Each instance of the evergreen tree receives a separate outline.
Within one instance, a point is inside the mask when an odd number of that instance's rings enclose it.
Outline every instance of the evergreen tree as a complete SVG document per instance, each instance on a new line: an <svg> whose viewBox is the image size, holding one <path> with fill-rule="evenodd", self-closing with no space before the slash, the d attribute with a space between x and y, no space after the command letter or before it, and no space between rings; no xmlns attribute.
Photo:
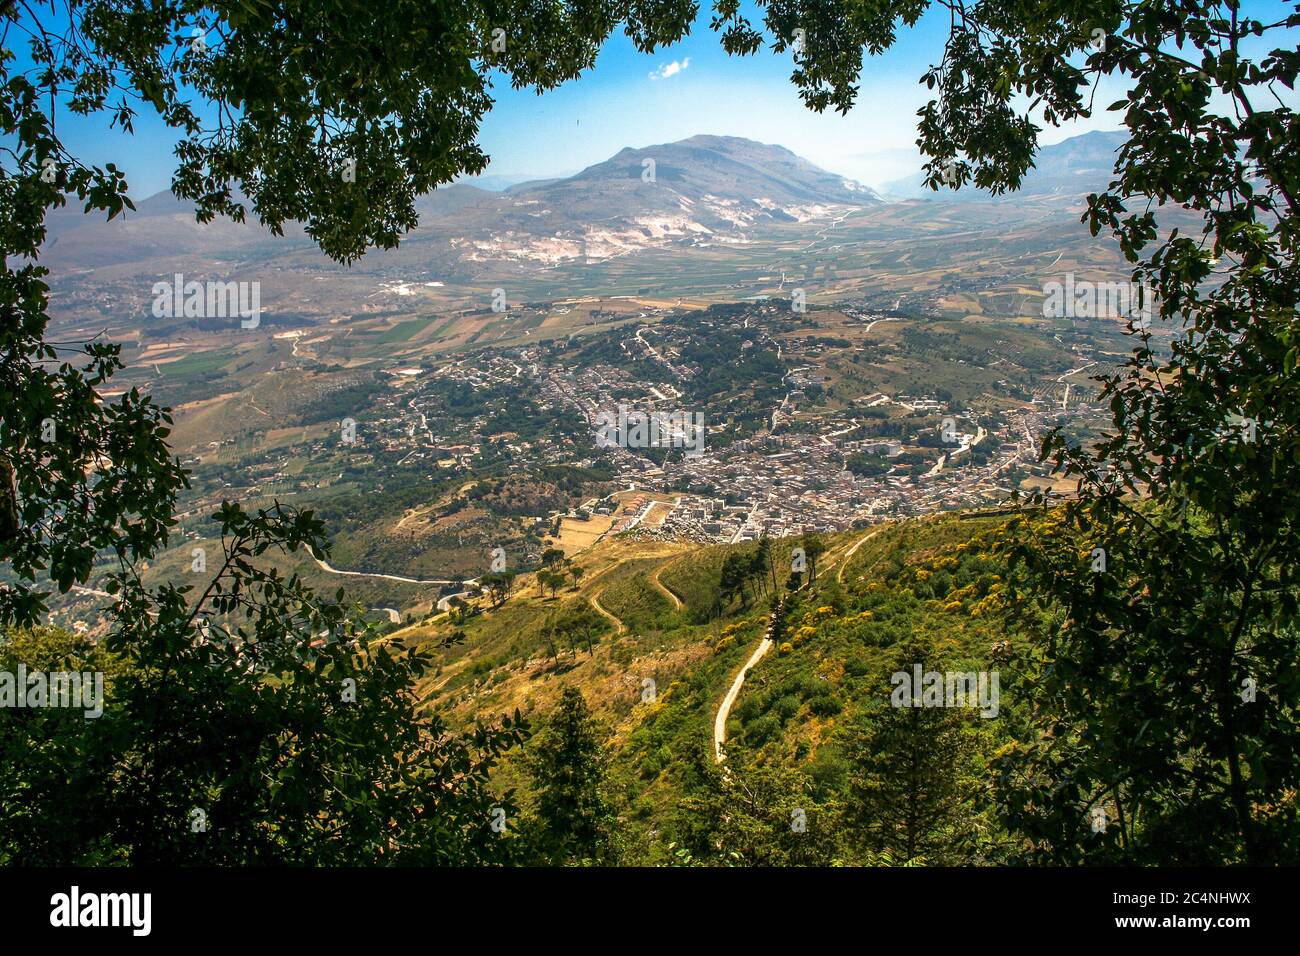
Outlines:
<svg viewBox="0 0 1300 956"><path fill-rule="evenodd" d="M816 534L805 532L800 539L800 547L804 549L808 567L808 578L810 584L816 581L817 559L826 551L826 547L821 537Z"/></svg>
<svg viewBox="0 0 1300 956"><path fill-rule="evenodd" d="M745 559L733 552L727 555L723 562L719 584L719 612L739 595L747 606L748 598L745 589L744 582L747 571Z"/></svg>
<svg viewBox="0 0 1300 956"><path fill-rule="evenodd" d="M815 800L802 772L779 761L756 762L753 753L738 742L727 747L727 763L721 767L711 762L699 768L704 784L684 800L668 829L693 862L738 866L827 866L840 857L841 833L834 809Z"/></svg>
<svg viewBox="0 0 1300 956"><path fill-rule="evenodd" d="M556 863L594 861L600 857L606 839L609 811L601 792L607 767L604 731L593 717L583 696L577 688L567 686L556 709L526 747L526 764L536 795L535 823L542 849L550 861Z"/></svg>
<svg viewBox="0 0 1300 956"><path fill-rule="evenodd" d="M956 864L968 860L975 828L977 782L975 776L973 731L967 728L967 711L943 706L920 706L920 688L914 688L917 697L912 707L878 706L871 708L850 731L846 748L851 769L844 811L845 830L857 847L894 863ZM913 661L923 662L924 654L904 652L896 657L899 668L911 672ZM882 681L884 699L891 697L889 685Z"/></svg>

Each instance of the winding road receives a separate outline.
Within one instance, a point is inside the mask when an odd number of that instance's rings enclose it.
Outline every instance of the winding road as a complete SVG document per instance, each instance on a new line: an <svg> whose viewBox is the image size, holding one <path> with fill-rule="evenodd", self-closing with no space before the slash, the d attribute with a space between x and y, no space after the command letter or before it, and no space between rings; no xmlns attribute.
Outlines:
<svg viewBox="0 0 1300 956"><path fill-rule="evenodd" d="M755 650L735 678L721 704L715 717L713 734L714 738L715 760L718 764L724 762L723 747L726 740L726 723L732 708L744 684L748 672L772 650L774 643L770 637L773 622L777 612L769 620L767 632ZM838 562L837 582L842 583L844 571L853 555L862 545L885 529L885 524L872 530L853 544ZM834 566L834 561L826 570Z"/></svg>
<svg viewBox="0 0 1300 956"><path fill-rule="evenodd" d="M857 541L844 555L839 561L839 567L836 579L838 583L843 583L843 575L854 553L865 543L883 530L883 527L878 527Z"/></svg>
<svg viewBox="0 0 1300 956"><path fill-rule="evenodd" d="M731 709L743 686L747 674L774 646L772 635L776 627L778 619L784 615L784 597L780 597L768 618L767 628L764 636L756 649L737 675L722 702L715 718L714 735L715 761L720 764L726 759L722 749L726 739L726 723ZM802 590L808 586L806 582L798 590Z"/></svg>
<svg viewBox="0 0 1300 956"><path fill-rule="evenodd" d="M343 576L350 576L374 578L421 585L477 584L478 578L465 578L457 580L445 579L419 579L383 573L351 571L336 569L320 558L313 558L323 571Z"/></svg>

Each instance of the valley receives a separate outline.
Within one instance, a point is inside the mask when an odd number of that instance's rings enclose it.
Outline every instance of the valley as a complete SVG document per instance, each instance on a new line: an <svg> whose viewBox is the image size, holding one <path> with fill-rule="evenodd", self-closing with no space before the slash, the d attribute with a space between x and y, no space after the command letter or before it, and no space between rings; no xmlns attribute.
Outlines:
<svg viewBox="0 0 1300 956"><path fill-rule="evenodd" d="M611 808L622 823L611 858L627 862L762 860L718 817L707 836L689 822L700 801L733 801L777 773L781 797L750 822L787 862L880 861L871 845L822 837L796 846L782 836L783 801L798 799L798 812L828 819L848 793L846 753L860 746L899 652L982 670L1003 662L1004 707L1015 714L1016 677L1005 648L1029 637L1009 622L1000 594L1018 501L1030 492L1073 493L1038 460L1043 439L1057 429L1083 443L1105 435L1095 376L1113 369L1130 347L1122 316L1044 316L1043 283L1067 271L1101 278L1122 274L1118 256L1078 227L1079 201L1051 190L1006 203L882 197L757 143L702 138L619 155L568 180L516 185L499 195L457 186L429 199L430 220L400 249L342 269L303 259L292 235L273 249L236 228L200 249L177 236L178 274L260 282L263 311L251 328L230 317L142 316L137 298L157 250L119 242L111 264L74 229L50 250L90 264L55 301L59 324L71 336L101 328L128 347L116 390L139 387L176 410L172 445L192 479L178 506L172 544L144 570L148 582L203 583L194 555L216 564L225 546L207 518L226 500L250 509L289 505L322 519L333 544L328 555L266 554L263 563L358 606L384 643L428 654L433 667L418 688L418 708L461 730L512 712L542 720L575 688L607 734ZM54 599L52 621L96 638L108 594L93 582ZM492 777L495 792L531 795L526 760L508 756ZM1007 731L952 717L987 755ZM164 234L183 213L161 202L146 214ZM992 861L1003 851L993 838L977 854Z"/></svg>
<svg viewBox="0 0 1300 956"><path fill-rule="evenodd" d="M1013 935L1284 926L1273 876L1300 858L1300 422L1299 2L1067 4L547 3L52 3L3 6L0 194L0 859L14 875L5 916L19 934L95 930L99 938L246 936L374 940L374 919L320 919L322 899L461 898L451 923L474 927L487 899L531 931L578 899L627 933L625 880L736 885L737 868L792 884L768 897L854 915L864 894L897 922L972 925L1005 912Z"/></svg>
<svg viewBox="0 0 1300 956"><path fill-rule="evenodd" d="M212 268L219 247L227 278L263 276L261 321L250 329L231 319L145 317L122 325L159 235L186 214L159 197L126 223L56 230L50 253L89 265L69 282L77 292L55 296L55 316L67 335L98 334L124 342L126 368L104 400L137 386L175 409L174 448L194 477L178 511L178 544L155 563L154 575L179 574L194 547L212 548L204 518L226 499L256 508L277 501L312 510L325 521L335 545L328 562L298 561L292 567L321 587L343 583L381 619L420 620L481 579L499 548L512 572L534 569L546 548L581 549L612 539L733 544L812 532L837 533L889 518L992 505L1031 489L1071 490L1044 476L1036 454L1045 433L1058 427L1085 441L1103 421L1091 379L1126 352L1124 326L1114 318L1046 319L1040 312L1045 267L1094 273L1117 263L1076 224L1077 203L1050 190L1008 202L890 201L778 150L741 140L704 138L621 154L568 180L514 186L502 194L466 198L460 185L430 197L430 218L403 247L330 274L301 266L293 234L271 250L244 227L224 226L200 249L178 234L181 276ZM494 239L485 245L435 238L450 228L497 235L484 209L521 228L536 204L562 212L570 231L589 221L594 202L624 223L670 204L712 210L685 234L651 230L617 257L586 253L543 262ZM698 415L700 447L601 447L599 422L622 415ZM55 619L82 628L95 617L86 593L61 598ZM435 279L412 268L415 252L456 251L458 264ZM656 156L657 181L639 175ZM134 238L147 221L150 241ZM340 315L337 301L358 303Z"/></svg>

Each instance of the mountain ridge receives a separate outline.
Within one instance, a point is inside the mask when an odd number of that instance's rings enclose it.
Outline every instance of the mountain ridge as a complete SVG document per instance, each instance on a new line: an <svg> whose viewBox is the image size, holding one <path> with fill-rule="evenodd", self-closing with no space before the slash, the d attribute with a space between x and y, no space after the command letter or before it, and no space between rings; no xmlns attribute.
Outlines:
<svg viewBox="0 0 1300 956"><path fill-rule="evenodd" d="M1081 198L1092 192L1104 189L1111 177L1116 150L1128 139L1127 131L1090 131L1041 148L1034 158L1034 166L1028 171L1019 190L996 197L969 184L956 191L944 188L934 191L924 185L924 174L920 172L884 183L881 187L882 194L894 199L935 199L945 201L990 202L1005 201L1020 196L1041 196L1058 195L1073 198Z"/></svg>
<svg viewBox="0 0 1300 956"><path fill-rule="evenodd" d="M461 260L503 259L546 263L571 259L599 260L621 255L646 245L661 245L719 233L738 234L766 223L798 222L821 215L827 208L876 205L883 201L870 188L816 166L786 148L735 137L697 135L677 142L625 149L568 177L517 183L495 192L466 181L447 184L417 199L418 224L403 244L439 243L438 259L450 246ZM200 231L194 227L193 204L162 191L138 202L136 210L108 224L70 213L52 218L46 253L64 268L89 269L159 258L214 257L221 259L310 251L311 243L300 224L290 222L272 250L270 231L251 221L241 225L221 218Z"/></svg>

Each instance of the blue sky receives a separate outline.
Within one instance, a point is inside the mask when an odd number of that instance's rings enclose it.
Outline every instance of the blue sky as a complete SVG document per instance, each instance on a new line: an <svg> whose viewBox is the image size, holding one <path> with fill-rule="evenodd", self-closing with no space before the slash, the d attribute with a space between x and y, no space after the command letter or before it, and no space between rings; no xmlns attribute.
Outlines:
<svg viewBox="0 0 1300 956"><path fill-rule="evenodd" d="M718 35L708 28L707 1L689 37L652 55L640 54L622 34L612 35L589 73L541 96L500 81L494 87L496 105L481 127L480 142L492 159L488 175L540 177L568 174L607 158L625 146L642 147L705 133L742 136L786 147L825 168L876 186L920 169L915 147L916 111L928 100L928 92L918 81L928 66L940 56L948 25L948 10L934 7L912 31L901 27L897 44L884 56L865 59L858 103L847 116L807 111L789 78L792 67L790 53L777 55L766 49L751 57L729 57L721 50ZM126 172L136 199L168 187L175 133L142 112L133 141L107 129L106 118L61 117L61 132L76 151L95 162L116 161ZM1106 113L1066 128L1045 131L1041 139L1048 144L1093 129L1119 129L1118 115ZM1254 16L1284 16L1291 5L1267 0L1247 4ZM1100 106L1118 99L1124 90L1120 81L1107 81L1095 100ZM1282 39L1274 34L1270 46Z"/></svg>
<svg viewBox="0 0 1300 956"><path fill-rule="evenodd" d="M779 144L823 166L854 177L873 166L890 179L889 166L898 165L899 153L914 154L916 112L927 99L918 80L941 47L948 20L947 11L928 14L915 31L902 31L897 45L887 55L865 61L858 103L847 117L831 112L819 115L804 107L791 80L792 56L764 50L751 57L728 57L702 14L688 38L651 56L638 53L623 35L608 40L593 70L585 76L541 97L527 91L500 90L497 106L483 125L481 141L494 160L491 172L509 174L569 172L605 159L625 146L642 147L704 133L739 136ZM893 174L903 176L915 166L910 164Z"/></svg>

